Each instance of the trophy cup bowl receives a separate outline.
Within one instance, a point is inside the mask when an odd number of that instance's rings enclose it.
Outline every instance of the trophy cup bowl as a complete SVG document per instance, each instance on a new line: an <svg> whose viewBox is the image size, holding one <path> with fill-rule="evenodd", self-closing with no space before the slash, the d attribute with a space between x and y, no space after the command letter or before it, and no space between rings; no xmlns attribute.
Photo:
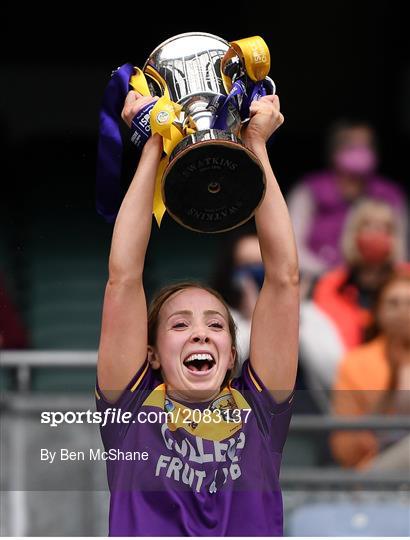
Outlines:
<svg viewBox="0 0 410 540"><path fill-rule="evenodd" d="M181 131L189 125L190 133L177 144L169 157L169 161L162 178L162 197L169 214L183 226L195 231L210 233L226 231L236 227L250 219L265 195L265 178L262 166L257 157L243 145L239 137L242 121L239 109L233 101L225 102L230 89L226 87L226 78L241 67L240 61L228 43L220 37L205 33L187 33L175 36L162 43L152 52L143 68L151 95L161 97L165 95L173 102L181 106L182 110L178 121ZM223 127L214 128L221 107L225 103ZM230 62L221 62L229 56Z"/></svg>

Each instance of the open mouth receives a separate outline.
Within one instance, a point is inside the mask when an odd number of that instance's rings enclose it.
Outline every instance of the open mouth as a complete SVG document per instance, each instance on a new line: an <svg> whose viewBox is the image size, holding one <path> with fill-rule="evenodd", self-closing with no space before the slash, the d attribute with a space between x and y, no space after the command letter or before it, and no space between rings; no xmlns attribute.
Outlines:
<svg viewBox="0 0 410 540"><path fill-rule="evenodd" d="M211 354L207 353L193 353L184 360L184 364L189 371L199 373L197 372L205 373L209 371L213 368L216 363L215 359Z"/></svg>

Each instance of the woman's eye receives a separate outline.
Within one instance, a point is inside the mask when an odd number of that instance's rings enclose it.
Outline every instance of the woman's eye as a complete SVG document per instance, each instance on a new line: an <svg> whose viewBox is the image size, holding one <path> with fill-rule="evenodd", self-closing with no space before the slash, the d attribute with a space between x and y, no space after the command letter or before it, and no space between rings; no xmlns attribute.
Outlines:
<svg viewBox="0 0 410 540"><path fill-rule="evenodd" d="M183 322L180 322L175 324L174 323L173 328L183 328L187 326L187 324Z"/></svg>
<svg viewBox="0 0 410 540"><path fill-rule="evenodd" d="M214 322L210 324L210 327L218 328L222 329L223 327L224 326L220 323L218 322Z"/></svg>

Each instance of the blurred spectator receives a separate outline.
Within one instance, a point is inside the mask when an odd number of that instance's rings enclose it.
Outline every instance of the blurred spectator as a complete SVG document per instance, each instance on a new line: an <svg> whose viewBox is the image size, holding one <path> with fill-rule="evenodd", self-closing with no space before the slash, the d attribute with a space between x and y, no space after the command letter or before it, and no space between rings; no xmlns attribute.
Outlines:
<svg viewBox="0 0 410 540"><path fill-rule="evenodd" d="M250 222L226 235L221 246L221 253L217 259L218 263L210 285L221 293L229 304L237 329L238 361L238 369L249 356L250 335L252 314L264 279L264 271L259 244L254 222Z"/></svg>
<svg viewBox="0 0 410 540"><path fill-rule="evenodd" d="M249 358L250 338L252 315L264 278L264 271L259 243L254 222L251 221L225 235L217 259L217 266L211 281L211 286L223 295L229 305L237 330L237 340L238 354L237 373L239 373L243 362ZM295 413L307 414L319 412L317 405L312 398L306 384L303 368L299 363L296 384L297 391L294 406Z"/></svg>
<svg viewBox="0 0 410 540"><path fill-rule="evenodd" d="M328 170L312 173L302 178L290 194L288 203L298 246L300 268L304 282L343 262L340 247L340 239L346 216L350 207L362 197L366 197L384 201L393 207L398 217L401 256L405 259L406 251L406 229L407 225L406 200L401 190L389 179L376 174L378 159L375 135L371 127L364 123L346 122L339 122L330 131L327 144L327 154Z"/></svg>
<svg viewBox="0 0 410 540"><path fill-rule="evenodd" d="M310 389L316 393L325 409L329 406L325 395L317 390L329 391L333 385L338 365L345 352L364 342L364 333L371 321L371 310L378 290L401 260L401 250L397 219L397 215L389 205L375 200L361 200L351 211L344 228L342 240L342 251L344 259L344 265L328 272L318 279L311 292L311 299L302 302L301 312L300 343L301 361L305 369Z"/></svg>
<svg viewBox="0 0 410 540"><path fill-rule="evenodd" d="M16 308L10 298L6 290L4 282L0 273L0 349L19 349L28 347L28 337L27 332Z"/></svg>
<svg viewBox="0 0 410 540"><path fill-rule="evenodd" d="M375 317L372 334L376 336L369 342L349 352L342 361L334 388L333 397L334 414L352 416L379 414L410 414L410 270L395 273L381 288L374 311ZM403 469L410 470L410 436L407 432L390 431L386 433L365 431L339 432L333 434L331 438L331 449L336 460L346 467L363 467L381 470Z"/></svg>

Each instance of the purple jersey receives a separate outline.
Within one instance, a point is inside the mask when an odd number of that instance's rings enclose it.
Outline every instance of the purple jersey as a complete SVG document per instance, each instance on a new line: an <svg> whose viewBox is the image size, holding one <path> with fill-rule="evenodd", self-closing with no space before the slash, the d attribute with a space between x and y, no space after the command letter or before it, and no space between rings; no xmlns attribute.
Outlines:
<svg viewBox="0 0 410 540"><path fill-rule="evenodd" d="M214 400L206 404L184 404L171 399L166 395L166 387L158 372L145 363L115 404L106 403L97 386L97 409L103 413L109 407L132 413L130 423L107 423L101 430L105 450L121 459L107 460L108 481L111 494L109 526L109 536L281 536L283 532L283 510L281 493L278 480L283 446L287 435L291 414L292 395L283 403L277 404L246 361L239 378L230 381ZM132 458L136 451L146 453L147 461Z"/></svg>

